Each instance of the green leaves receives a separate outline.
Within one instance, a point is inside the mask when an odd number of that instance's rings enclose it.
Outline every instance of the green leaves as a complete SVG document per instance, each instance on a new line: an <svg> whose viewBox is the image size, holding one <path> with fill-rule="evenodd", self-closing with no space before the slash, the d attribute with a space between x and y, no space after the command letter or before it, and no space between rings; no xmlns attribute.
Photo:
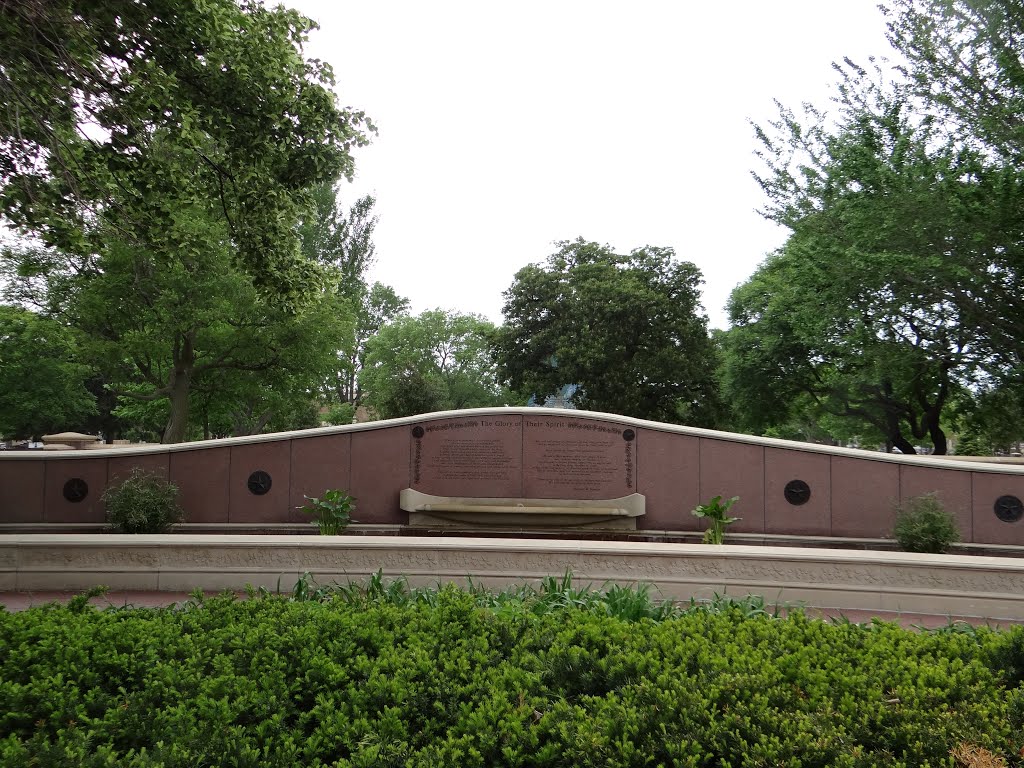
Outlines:
<svg viewBox="0 0 1024 768"><path fill-rule="evenodd" d="M714 496L708 503L699 505L690 513L699 519L708 518L711 523L710 527L706 530L703 539L704 543L722 545L725 528L729 525L742 519L728 516L728 511L740 498L735 496L723 502L721 496Z"/></svg>
<svg viewBox="0 0 1024 768"><path fill-rule="evenodd" d="M817 439L857 433L912 453L915 443L930 442L936 454L946 452L945 411L951 396L967 397L978 388L1015 382L1024 352L1024 333L1017 319L1023 311L1024 175L1020 172L1024 141L1018 118L1024 83L1018 44L1024 21L1020 6L1002 1L894 0L887 7L889 38L905 63L887 70L874 60L865 68L847 59L834 66L838 75L831 114L807 104L800 113L779 105L779 117L766 127L754 126L763 167L754 174L768 197L763 214L793 231L782 252L771 256L750 282L758 287L738 290L731 301L735 327L724 339L726 399L739 404L736 420L748 429L798 431Z"/></svg>
<svg viewBox="0 0 1024 768"><path fill-rule="evenodd" d="M394 589L375 577L367 584L326 590L313 601L274 596L208 598L165 610L88 608L84 601L0 615L0 762L8 766L73 762L77 765L335 765L609 767L645 765L792 765L851 768L950 764L950 753L965 743L984 748L1013 764L1022 745L1020 692L1022 632L983 628L912 632L891 624L825 623L794 611L787 619L772 619L754 598L654 613L643 591L616 587L604 594L553 579L550 588L493 593L455 589Z"/></svg>
<svg viewBox="0 0 1024 768"><path fill-rule="evenodd" d="M561 243L544 265L529 265L518 272L511 288L505 292L504 323L494 335L495 356L501 375L517 390L534 395L538 402L570 385L578 386L571 400L578 407L664 421L707 425L715 420L717 403L713 384L714 354L699 303L700 271L691 263L677 261L671 249L646 246L626 255L616 254L609 247L582 240Z"/></svg>
<svg viewBox="0 0 1024 768"><path fill-rule="evenodd" d="M383 419L434 411L510 404L512 396L497 382L495 367L489 356L489 342L495 326L480 317L433 309L414 317L400 316L385 325L366 342L365 362L359 374L359 387L366 393L365 400Z"/></svg>
<svg viewBox="0 0 1024 768"><path fill-rule="evenodd" d="M340 535L351 521L351 513L355 506L355 499L345 492L337 489L326 490L320 497L304 497L307 503L298 509L304 513L315 517L314 523L317 527L321 535Z"/></svg>
<svg viewBox="0 0 1024 768"><path fill-rule="evenodd" d="M105 505L107 521L116 532L129 534L150 533L168 533L172 524L181 522L184 513L177 500L178 488L159 474L149 473L135 466L127 477L107 488L102 497Z"/></svg>
<svg viewBox="0 0 1024 768"><path fill-rule="evenodd" d="M16 225L64 251L81 254L103 250L108 234L98 222L117 230L119 239L145 248L174 247L174 211L206 204L236 244L238 261L261 290L287 304L297 302L310 277L298 257L297 220L304 207L303 189L353 174L352 150L366 141L372 126L362 113L338 108L328 68L304 58L301 46L313 24L293 10L220 0L198 4L168 0L100 4L63 1L44 6L16 5L0 21L0 93L12 108L1 114L0 209Z"/></svg>
<svg viewBox="0 0 1024 768"><path fill-rule="evenodd" d="M86 382L92 374L91 368L83 363L71 331L54 320L20 308L0 305L0 436L11 438L30 438L77 427L96 410L95 397L86 389Z"/></svg>

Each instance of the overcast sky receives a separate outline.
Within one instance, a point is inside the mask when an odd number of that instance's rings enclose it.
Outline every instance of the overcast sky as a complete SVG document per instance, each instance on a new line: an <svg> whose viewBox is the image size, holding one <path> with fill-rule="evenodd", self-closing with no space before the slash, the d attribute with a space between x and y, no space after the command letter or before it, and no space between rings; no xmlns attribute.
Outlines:
<svg viewBox="0 0 1024 768"><path fill-rule="evenodd" d="M438 307L476 313L500 323L503 295L517 270L554 252L553 241L585 237L624 252L645 244L674 247L677 257L697 263L705 277L703 302L713 327L726 327L724 306L730 292L785 238L786 232L758 216L762 193L751 176L756 146L749 120L765 123L776 115L773 98L795 107L804 100L827 106L836 60L889 54L883 19L874 0L740 0L731 3L522 0L515 2L285 0L321 24L306 52L333 65L340 102L366 111L380 129L371 146L357 151L357 181L342 190L349 202L368 192L377 198L377 263L371 275L411 299L414 312Z"/></svg>

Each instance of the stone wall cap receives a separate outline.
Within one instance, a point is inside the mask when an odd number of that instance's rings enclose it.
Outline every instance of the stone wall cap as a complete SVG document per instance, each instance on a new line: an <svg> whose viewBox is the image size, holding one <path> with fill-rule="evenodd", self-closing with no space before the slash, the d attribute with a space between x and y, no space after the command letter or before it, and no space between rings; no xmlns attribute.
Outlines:
<svg viewBox="0 0 1024 768"><path fill-rule="evenodd" d="M837 457L986 474L1024 474L1024 465L1005 463L986 462L984 457L977 461L958 461L952 457L924 455L905 455L756 436L650 421L614 414L587 411L517 406L470 409L428 413L394 419L302 430L172 444L133 445L125 448L107 445L91 454L97 456L157 454L225 447L380 430L435 421L477 418L483 416L519 416L537 418L563 418L586 421L604 421L636 428L700 438ZM31 451L0 451L0 460L28 460L39 455ZM86 439L99 439L92 436L82 436Z"/></svg>

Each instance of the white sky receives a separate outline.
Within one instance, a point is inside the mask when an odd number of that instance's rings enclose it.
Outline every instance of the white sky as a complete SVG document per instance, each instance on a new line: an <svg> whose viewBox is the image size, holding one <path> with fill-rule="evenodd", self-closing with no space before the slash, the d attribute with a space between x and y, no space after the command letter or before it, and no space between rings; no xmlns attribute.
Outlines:
<svg viewBox="0 0 1024 768"><path fill-rule="evenodd" d="M876 0L738 0L734 2L559 0L400 2L396 0L283 0L320 23L306 53L333 65L341 104L363 109L377 124L380 136L356 154L357 182L342 189L347 203L368 192L377 198L377 263L371 275L411 299L414 313L437 307L481 314L500 323L502 296L517 270L554 252L553 241L585 237L624 252L645 244L674 247L678 257L698 264L705 277L703 301L713 327L726 327L724 306L729 294L787 234L755 213L763 198L753 177L755 141L748 119L765 124L776 116L773 98L795 107L804 100L826 107L834 78L830 63L848 56L860 62L890 53Z"/></svg>

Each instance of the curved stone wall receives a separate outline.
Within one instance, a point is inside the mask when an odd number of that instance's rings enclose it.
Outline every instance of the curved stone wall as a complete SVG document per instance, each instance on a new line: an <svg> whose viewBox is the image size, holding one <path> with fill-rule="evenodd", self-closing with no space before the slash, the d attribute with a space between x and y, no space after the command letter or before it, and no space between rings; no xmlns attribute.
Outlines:
<svg viewBox="0 0 1024 768"><path fill-rule="evenodd" d="M500 408L429 414L405 419L287 433L174 445L102 450L0 453L0 530L30 530L103 523L102 492L137 466L162 474L178 485L188 523L253 526L308 522L296 507L329 488L347 489L357 500L356 520L361 524L405 525L409 515L399 507L399 494L405 487L440 496L609 499L640 493L646 498L645 514L636 520L639 530L694 532L703 526L689 511L714 495L741 497L733 511L743 519L729 530L748 533L879 538L890 535L894 506L910 497L934 491L957 517L964 542L1024 545L1024 522L1020 518L1019 500L1024 499L1024 467L889 455L674 426L597 413L531 408Z"/></svg>

